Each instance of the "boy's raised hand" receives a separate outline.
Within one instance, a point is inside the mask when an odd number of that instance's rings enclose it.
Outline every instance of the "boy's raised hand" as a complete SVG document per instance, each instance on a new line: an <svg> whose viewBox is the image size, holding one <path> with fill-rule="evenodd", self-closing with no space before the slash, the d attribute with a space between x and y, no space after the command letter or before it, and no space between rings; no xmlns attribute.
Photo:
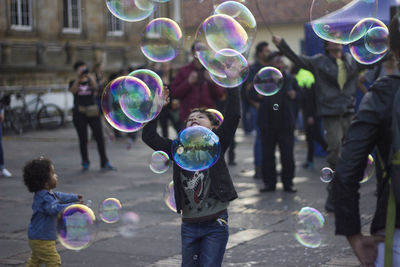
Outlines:
<svg viewBox="0 0 400 267"><path fill-rule="evenodd" d="M169 94L169 90L167 86L164 86L162 96L162 98L164 102L163 106L165 106L169 104L170 100Z"/></svg>

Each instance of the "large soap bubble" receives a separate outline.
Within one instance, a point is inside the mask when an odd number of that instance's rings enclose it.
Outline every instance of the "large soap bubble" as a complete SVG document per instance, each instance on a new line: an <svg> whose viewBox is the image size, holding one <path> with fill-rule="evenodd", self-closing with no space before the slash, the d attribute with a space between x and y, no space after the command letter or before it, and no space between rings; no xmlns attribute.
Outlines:
<svg viewBox="0 0 400 267"><path fill-rule="evenodd" d="M360 63L366 65L375 63L382 59L386 54L387 49L383 49L380 41L376 38L369 38L372 37L368 33L376 27L383 28L387 29L386 25L378 19L372 18L365 18L357 23L351 31L351 35L359 35L360 32L364 34L363 38L357 40L349 45L349 49L354 59ZM378 51L372 51L375 49L382 49L383 53L375 53Z"/></svg>
<svg viewBox="0 0 400 267"><path fill-rule="evenodd" d="M144 30L142 34L141 49L142 53L149 59L155 62L165 62L169 61L173 59L177 56L178 52L179 44L182 37L182 32L178 24L174 21L168 18L157 18L148 23Z"/></svg>
<svg viewBox="0 0 400 267"><path fill-rule="evenodd" d="M258 71L254 78L253 82L255 90L261 95L266 96L271 96L277 93L282 88L283 84L283 76L282 74L277 68L268 66L263 68Z"/></svg>
<svg viewBox="0 0 400 267"><path fill-rule="evenodd" d="M350 33L357 22L368 17L373 17L376 15L378 4L378 0L313 0L310 11L310 18L312 27L315 33L322 39L333 42L343 44L348 44L358 40L364 36L366 32L359 32L356 34L351 35Z"/></svg>
<svg viewBox="0 0 400 267"><path fill-rule="evenodd" d="M120 96L123 92L124 88L123 86L125 78L122 76L111 81L105 88L102 95L101 100L101 105L104 116L109 124L114 128L120 131L125 132L135 132L141 129L144 125L144 124L132 120L128 117L123 112L119 103Z"/></svg>
<svg viewBox="0 0 400 267"><path fill-rule="evenodd" d="M154 9L154 4L152 0L106 0L106 5L109 11L116 17L124 21L134 22L143 20L150 16Z"/></svg>
<svg viewBox="0 0 400 267"><path fill-rule="evenodd" d="M80 204L72 204L64 209L58 216L57 223L57 236L59 241L65 248L73 250L80 250L85 248L89 246L94 240L96 232L96 219L93 211L88 207L84 205Z"/></svg>
<svg viewBox="0 0 400 267"><path fill-rule="evenodd" d="M218 136L208 128L200 126L191 126L180 132L177 138L172 142L172 152L173 158L177 165L186 170L193 171L200 171L209 168L219 159L221 152L220 142Z"/></svg>

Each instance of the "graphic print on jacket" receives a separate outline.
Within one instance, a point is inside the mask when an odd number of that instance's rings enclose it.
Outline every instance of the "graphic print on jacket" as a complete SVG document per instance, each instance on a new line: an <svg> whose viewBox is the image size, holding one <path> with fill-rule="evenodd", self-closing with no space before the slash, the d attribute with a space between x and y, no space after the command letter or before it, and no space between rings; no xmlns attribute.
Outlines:
<svg viewBox="0 0 400 267"><path fill-rule="evenodd" d="M192 172L186 171L182 173L184 178L182 182L185 192L189 192L192 191L193 193L189 195L194 197L193 198L194 203L199 204L204 199L204 195L205 189L204 191L205 181L206 177L208 177L208 171L200 171Z"/></svg>

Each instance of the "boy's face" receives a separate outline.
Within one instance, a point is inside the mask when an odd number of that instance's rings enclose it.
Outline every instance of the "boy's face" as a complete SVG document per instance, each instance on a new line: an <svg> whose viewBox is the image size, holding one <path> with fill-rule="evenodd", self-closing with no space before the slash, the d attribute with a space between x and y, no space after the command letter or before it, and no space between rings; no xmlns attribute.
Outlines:
<svg viewBox="0 0 400 267"><path fill-rule="evenodd" d="M205 127L209 129L213 129L214 128L212 125L210 120L207 115L201 112L196 111L191 113L190 114L187 120L186 127L196 126L196 125Z"/></svg>
<svg viewBox="0 0 400 267"><path fill-rule="evenodd" d="M47 189L51 189L56 188L58 180L58 177L54 170L54 166L52 165L51 164L50 175L50 179L47 183Z"/></svg>

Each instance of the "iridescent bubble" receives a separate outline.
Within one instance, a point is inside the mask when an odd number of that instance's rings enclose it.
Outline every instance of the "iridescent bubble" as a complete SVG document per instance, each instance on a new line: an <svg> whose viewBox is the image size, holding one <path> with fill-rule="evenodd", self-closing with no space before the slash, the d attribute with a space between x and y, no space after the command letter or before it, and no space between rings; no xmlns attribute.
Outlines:
<svg viewBox="0 0 400 267"><path fill-rule="evenodd" d="M140 221L140 218L138 214L134 212L125 212L121 217L121 225L119 228L119 233L124 237L128 238L133 237L136 235L138 226Z"/></svg>
<svg viewBox="0 0 400 267"><path fill-rule="evenodd" d="M174 183L172 180L165 188L163 195L163 198L164 202L168 208L174 212L176 212L177 211L176 206L174 190Z"/></svg>
<svg viewBox="0 0 400 267"><path fill-rule="evenodd" d="M121 204L119 200L115 198L107 198L101 202L99 209L99 215L102 221L106 223L115 223L119 221L121 216L122 205Z"/></svg>
<svg viewBox="0 0 400 267"><path fill-rule="evenodd" d="M219 111L218 110L209 108L210 109L206 109L207 112L211 112L216 117L220 123L221 126L222 122L223 124L224 118L223 114Z"/></svg>
<svg viewBox="0 0 400 267"><path fill-rule="evenodd" d="M249 9L243 4L236 1L225 1L216 7L214 11L215 14L224 14L229 16L235 19L244 29L248 36L248 41L250 47L253 42L256 35L257 26L256 21L253 15Z"/></svg>
<svg viewBox="0 0 400 267"><path fill-rule="evenodd" d="M154 5L152 0L106 0L106 5L108 9L113 15L122 20L131 22L140 21L150 16L154 9Z"/></svg>
<svg viewBox="0 0 400 267"><path fill-rule="evenodd" d="M96 232L96 227L95 223L96 219L93 211L88 207L84 205L80 204L72 204L64 209L58 216L57 221L57 237L59 241L65 248L73 250L80 250L85 248L89 246L94 240Z"/></svg>
<svg viewBox="0 0 400 267"><path fill-rule="evenodd" d="M162 96L153 93L149 88L143 81L138 78L131 76L125 76L122 86L123 88L123 92L119 99L119 102L122 110L127 117L137 122L144 123L150 121L156 117L161 111L163 105L163 101Z"/></svg>
<svg viewBox="0 0 400 267"><path fill-rule="evenodd" d="M356 23L361 20L368 17L375 17L377 12L378 4L378 0L313 0L310 11L310 18L312 27L315 33L322 39L333 42L343 44L348 44L358 40L364 36L366 32L361 31L356 34L350 34Z"/></svg>
<svg viewBox="0 0 400 267"><path fill-rule="evenodd" d="M158 74L151 70L147 69L138 69L128 74L128 76L130 76L138 78L144 82L146 84L150 91L153 98L156 94L157 95L161 96L163 91L163 84L162 80L159 76Z"/></svg>
<svg viewBox="0 0 400 267"><path fill-rule="evenodd" d="M374 54L379 54L384 53L387 51L388 47L387 48L388 40L388 30L386 26L384 27L374 27L367 31L366 35L365 36L365 43L366 49L370 52Z"/></svg>
<svg viewBox="0 0 400 267"><path fill-rule="evenodd" d="M222 14L216 14L218 15L213 15L205 19L198 29L196 33L196 40L203 43L207 44L215 53L223 49L230 49L238 51L239 53L243 53L245 51L249 48L249 43L248 36L246 32L242 26L236 20L230 16Z"/></svg>
<svg viewBox="0 0 400 267"><path fill-rule="evenodd" d="M280 110L279 109L279 105L278 104L274 104L273 106L273 110L276 111Z"/></svg>
<svg viewBox="0 0 400 267"><path fill-rule="evenodd" d="M302 245L306 247L312 248L316 248L320 246L323 240L324 234L324 230L325 220L319 211L313 208L309 207L303 207L297 214L296 218L295 235L296 240Z"/></svg>
<svg viewBox="0 0 400 267"><path fill-rule="evenodd" d="M238 52L234 50L230 49L223 49L215 54L215 55L209 66L209 71L211 79L217 84L223 87L231 88L236 87L240 85L247 79L249 72L249 68L248 63L244 56Z"/></svg>
<svg viewBox="0 0 400 267"><path fill-rule="evenodd" d="M283 76L281 72L276 68L272 67L265 67L261 69L260 69L255 76L253 81L255 90L260 94L264 96L270 96L275 94L282 88L283 82Z"/></svg>
<svg viewBox="0 0 400 267"><path fill-rule="evenodd" d="M331 182L334 176L334 172L331 168L327 167L325 167L321 169L320 180L325 183L327 183Z"/></svg>
<svg viewBox="0 0 400 267"><path fill-rule="evenodd" d="M368 181L374 175L375 171L375 164L373 156L370 154L369 153L367 161L367 165L364 171L362 181L361 179L360 183L364 183Z"/></svg>
<svg viewBox="0 0 400 267"><path fill-rule="evenodd" d="M101 105L104 116L109 124L114 128L120 131L125 132L135 132L141 129L144 125L144 124L132 120L128 117L125 114L122 110L119 102L120 100L120 95L122 95L124 90L123 84L124 84L125 77L123 76L112 80L104 89L101 99Z"/></svg>
<svg viewBox="0 0 400 267"><path fill-rule="evenodd" d="M169 2L171 0L153 0L154 2L163 3Z"/></svg>
<svg viewBox="0 0 400 267"><path fill-rule="evenodd" d="M149 22L142 33L141 48L142 53L149 59L155 62L165 62L169 61L173 59L177 56L178 52L179 44L182 37L182 32L178 24L174 21L168 18L158 18Z"/></svg>
<svg viewBox="0 0 400 267"><path fill-rule="evenodd" d="M382 59L386 55L386 51L380 54L372 53L367 49L366 38L366 33L371 29L375 27L381 27L386 28L385 24L379 20L374 18L367 18L358 22L352 30L350 35L358 35L359 32L365 33L363 38L357 40L349 45L349 49L352 55L355 60L362 64L372 64L377 62Z"/></svg>
<svg viewBox="0 0 400 267"><path fill-rule="evenodd" d="M191 171L200 171L209 168L218 160L221 153L220 141L217 135L209 129L201 126L191 126L181 131L178 135L177 139L174 140L172 144L172 154L175 162L183 169Z"/></svg>
<svg viewBox="0 0 400 267"><path fill-rule="evenodd" d="M170 164L170 162L168 154L162 151L156 151L154 152L153 152L149 160L149 169L155 173L160 174L167 172L165 171L168 171Z"/></svg>

